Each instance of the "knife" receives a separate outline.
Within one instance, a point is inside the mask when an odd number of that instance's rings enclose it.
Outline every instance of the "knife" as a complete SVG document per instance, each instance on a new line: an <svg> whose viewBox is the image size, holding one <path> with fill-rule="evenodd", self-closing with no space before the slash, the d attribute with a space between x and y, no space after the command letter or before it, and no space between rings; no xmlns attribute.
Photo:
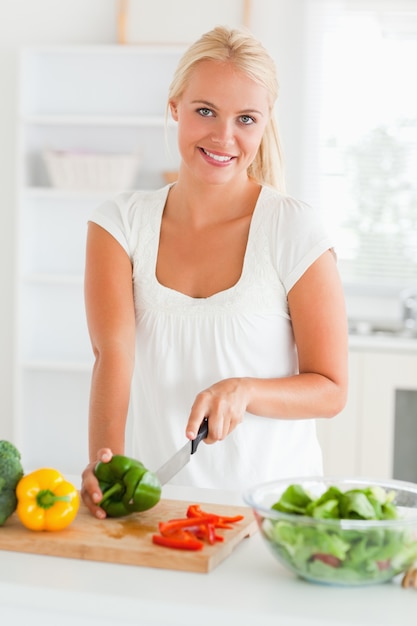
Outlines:
<svg viewBox="0 0 417 626"><path fill-rule="evenodd" d="M208 434L208 420L206 417L201 424L196 437L194 440L190 440L179 450L163 465L155 472L161 484L164 485L180 471L190 460L192 454L196 452L199 444Z"/></svg>

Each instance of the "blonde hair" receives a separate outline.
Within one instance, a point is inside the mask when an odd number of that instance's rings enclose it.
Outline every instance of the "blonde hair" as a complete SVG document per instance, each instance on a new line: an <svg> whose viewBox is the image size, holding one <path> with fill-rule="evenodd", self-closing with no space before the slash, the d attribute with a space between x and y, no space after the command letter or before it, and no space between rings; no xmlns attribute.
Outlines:
<svg viewBox="0 0 417 626"><path fill-rule="evenodd" d="M196 65L202 61L211 60L219 62L230 62L234 64L235 68L266 88L270 96L271 115L255 159L248 169L248 175L260 183L270 185L281 191L285 190L282 153L278 131L273 109L276 100L278 96L278 83L274 61L259 41L248 31L219 26L204 34L187 49L179 62L169 89L168 101L180 98Z"/></svg>

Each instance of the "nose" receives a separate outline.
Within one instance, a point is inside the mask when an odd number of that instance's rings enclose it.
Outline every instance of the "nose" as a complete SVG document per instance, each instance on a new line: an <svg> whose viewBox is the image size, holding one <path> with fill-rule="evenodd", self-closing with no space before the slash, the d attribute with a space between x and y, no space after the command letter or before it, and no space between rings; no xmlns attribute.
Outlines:
<svg viewBox="0 0 417 626"><path fill-rule="evenodd" d="M233 145L235 141L233 127L231 123L227 122L223 122L219 121L211 136L212 143L223 147L227 147Z"/></svg>

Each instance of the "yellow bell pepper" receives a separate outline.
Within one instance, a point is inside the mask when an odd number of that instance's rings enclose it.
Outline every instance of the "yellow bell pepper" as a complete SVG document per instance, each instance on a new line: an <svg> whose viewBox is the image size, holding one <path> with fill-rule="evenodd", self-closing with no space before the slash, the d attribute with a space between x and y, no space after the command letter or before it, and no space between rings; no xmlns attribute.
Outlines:
<svg viewBox="0 0 417 626"><path fill-rule="evenodd" d="M23 525L29 529L37 531L45 530L50 531L60 530L68 526L74 519L78 511L80 503L79 493L76 488L61 475L57 470L50 468L42 468L23 476L16 487L17 507L17 514Z"/></svg>

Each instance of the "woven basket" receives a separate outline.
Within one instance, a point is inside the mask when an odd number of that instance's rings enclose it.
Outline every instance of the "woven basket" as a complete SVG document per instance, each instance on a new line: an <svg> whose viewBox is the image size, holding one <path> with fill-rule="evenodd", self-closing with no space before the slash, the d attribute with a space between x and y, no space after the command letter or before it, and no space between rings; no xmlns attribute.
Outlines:
<svg viewBox="0 0 417 626"><path fill-rule="evenodd" d="M135 154L114 154L45 150L43 156L49 179L52 186L60 189L119 190L131 189L134 184L141 162L139 155Z"/></svg>

